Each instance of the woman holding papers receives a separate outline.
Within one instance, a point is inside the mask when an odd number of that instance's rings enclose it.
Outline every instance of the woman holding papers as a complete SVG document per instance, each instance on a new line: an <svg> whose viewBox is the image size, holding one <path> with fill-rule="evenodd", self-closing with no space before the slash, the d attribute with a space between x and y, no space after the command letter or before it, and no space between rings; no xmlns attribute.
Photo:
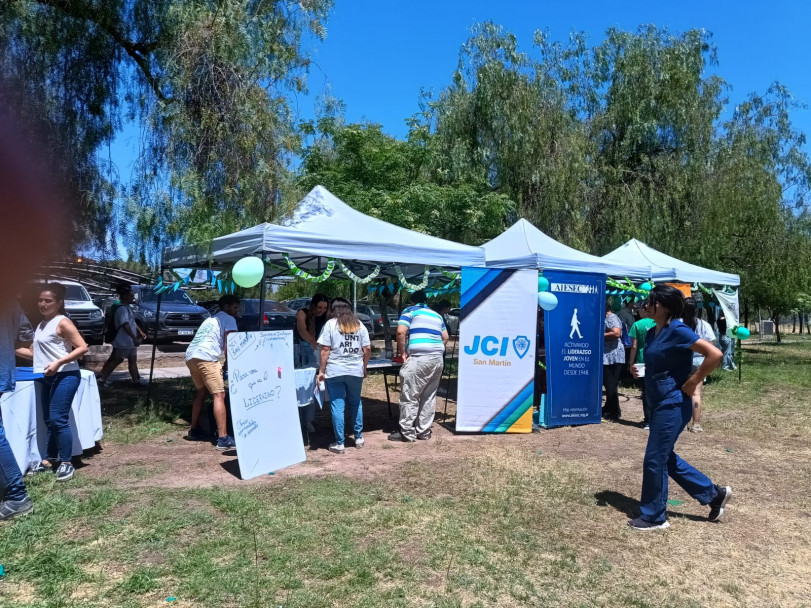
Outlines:
<svg viewBox="0 0 811 608"><path fill-rule="evenodd" d="M332 302L330 317L317 339L320 346L320 364L318 378L319 383L324 382L330 399L335 441L328 446L330 451L342 455L345 451L344 419L346 403L349 407L350 420L353 426L355 448L361 448L365 442L362 436L363 422L361 399L361 390L371 352L369 335L367 330L355 315L349 302L341 297Z"/></svg>

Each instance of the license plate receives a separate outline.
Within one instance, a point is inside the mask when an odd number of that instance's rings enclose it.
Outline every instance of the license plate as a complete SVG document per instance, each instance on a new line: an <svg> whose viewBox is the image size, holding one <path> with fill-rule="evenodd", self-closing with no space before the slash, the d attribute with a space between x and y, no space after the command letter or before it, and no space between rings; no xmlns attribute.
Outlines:
<svg viewBox="0 0 811 608"><path fill-rule="evenodd" d="M178 335L181 336L190 336L194 334L194 330L178 330Z"/></svg>

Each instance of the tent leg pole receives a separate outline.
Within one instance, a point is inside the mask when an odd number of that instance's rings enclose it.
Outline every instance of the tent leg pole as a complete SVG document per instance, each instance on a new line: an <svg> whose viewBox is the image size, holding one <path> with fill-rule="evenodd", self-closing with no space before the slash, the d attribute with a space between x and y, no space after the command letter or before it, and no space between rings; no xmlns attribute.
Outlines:
<svg viewBox="0 0 811 608"><path fill-rule="evenodd" d="M159 293L157 299L155 319L155 326L153 334L153 343L151 356L150 369L149 382L147 390L147 403L151 403L151 395L153 380L154 365L158 338L158 332L162 297L162 293ZM163 274L164 268L162 266L161 271L161 277Z"/></svg>
<svg viewBox="0 0 811 608"><path fill-rule="evenodd" d="M262 278L260 282L259 308L258 317L258 325L257 330L261 331L263 328L264 313L265 293L265 254L266 253L262 252L261 257L263 264L263 271Z"/></svg>
<svg viewBox="0 0 811 608"><path fill-rule="evenodd" d="M447 423L447 408L451 378L450 366L448 363L446 367L448 371L447 375L446 386L446 393L444 405L443 418L443 423ZM456 347L459 340L459 330L457 329L451 355L449 362L452 360L456 352Z"/></svg>

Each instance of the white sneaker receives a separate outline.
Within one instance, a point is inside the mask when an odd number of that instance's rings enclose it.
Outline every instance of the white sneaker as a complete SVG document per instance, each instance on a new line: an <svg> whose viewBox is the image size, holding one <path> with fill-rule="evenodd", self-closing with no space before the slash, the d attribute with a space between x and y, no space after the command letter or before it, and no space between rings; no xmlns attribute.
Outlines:
<svg viewBox="0 0 811 608"><path fill-rule="evenodd" d="M343 454L345 453L345 449L344 444L335 443L331 443L329 446L329 451L338 454Z"/></svg>
<svg viewBox="0 0 811 608"><path fill-rule="evenodd" d="M355 439L355 447L359 449L363 447L365 443L364 437L360 437Z"/></svg>

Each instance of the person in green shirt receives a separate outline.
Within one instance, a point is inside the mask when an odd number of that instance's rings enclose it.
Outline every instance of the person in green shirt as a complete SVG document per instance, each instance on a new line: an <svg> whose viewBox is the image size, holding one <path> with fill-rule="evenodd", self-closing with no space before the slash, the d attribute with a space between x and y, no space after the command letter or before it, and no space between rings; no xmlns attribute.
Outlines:
<svg viewBox="0 0 811 608"><path fill-rule="evenodd" d="M632 342L629 355L629 369L636 363L644 363L644 350L647 334L650 329L655 326L655 321L649 316L648 309L640 306L639 311L641 318L630 327L629 334ZM650 405L647 398L645 387L644 378L637 378L636 382L641 391L644 419L642 425L642 429L649 430L650 409Z"/></svg>

